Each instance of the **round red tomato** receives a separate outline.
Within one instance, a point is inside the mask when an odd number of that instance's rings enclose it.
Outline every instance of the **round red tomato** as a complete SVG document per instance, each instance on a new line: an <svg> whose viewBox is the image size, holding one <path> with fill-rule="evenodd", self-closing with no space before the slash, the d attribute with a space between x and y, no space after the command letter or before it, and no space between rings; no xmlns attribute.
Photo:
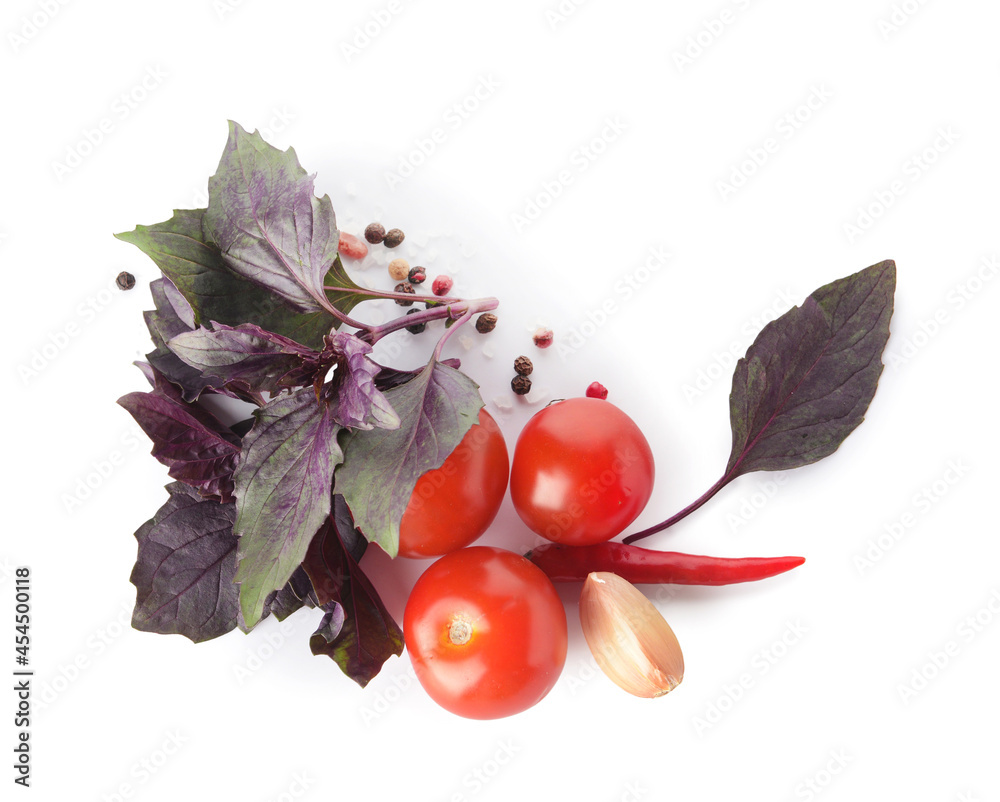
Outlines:
<svg viewBox="0 0 1000 802"><path fill-rule="evenodd" d="M594 398L573 398L554 403L534 415L522 430L515 447L510 484L512 501L519 516L532 531L550 540L570 545L587 545L606 541L623 531L642 512L652 493L654 477L654 460L648 442L636 424L622 411L607 401Z"/></svg>
<svg viewBox="0 0 1000 802"><path fill-rule="evenodd" d="M450 553L431 565L417 581L408 599L404 614L404 637L418 681L438 704L457 715L477 719L499 718L520 712L539 702L554 685L564 665L567 651L567 623L564 608L554 586L541 570L519 554L493 547L475 546Z"/></svg>
<svg viewBox="0 0 1000 802"><path fill-rule="evenodd" d="M416 484L400 524L399 555L406 557L430 557L439 556L469 545L483 534L495 518L506 491L509 474L509 456L501 430L489 413L481 408L478 424L474 424L441 466L422 475Z"/></svg>

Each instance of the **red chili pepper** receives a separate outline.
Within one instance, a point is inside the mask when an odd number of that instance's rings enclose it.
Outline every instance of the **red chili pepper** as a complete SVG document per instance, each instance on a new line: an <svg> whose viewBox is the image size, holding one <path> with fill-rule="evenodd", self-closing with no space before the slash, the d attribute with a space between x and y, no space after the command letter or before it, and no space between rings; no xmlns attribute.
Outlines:
<svg viewBox="0 0 1000 802"><path fill-rule="evenodd" d="M530 551L525 555L554 581L582 581L593 571L613 572L631 583L664 583L698 585L724 585L763 579L788 571L804 563L805 558L792 556L761 558L723 558L652 550L615 541L586 546L570 546L553 543L544 544Z"/></svg>

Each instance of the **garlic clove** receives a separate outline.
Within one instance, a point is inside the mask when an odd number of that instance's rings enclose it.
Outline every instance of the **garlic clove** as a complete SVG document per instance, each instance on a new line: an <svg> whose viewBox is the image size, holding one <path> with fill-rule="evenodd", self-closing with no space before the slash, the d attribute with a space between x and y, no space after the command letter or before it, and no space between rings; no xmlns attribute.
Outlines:
<svg viewBox="0 0 1000 802"><path fill-rule="evenodd" d="M668 693L679 685L683 677L684 666L681 648L671 628L655 606L633 585L615 574L607 572L591 572L584 583L580 601L580 616L584 635L598 665L610 679L626 691L642 698L654 698Z"/></svg>

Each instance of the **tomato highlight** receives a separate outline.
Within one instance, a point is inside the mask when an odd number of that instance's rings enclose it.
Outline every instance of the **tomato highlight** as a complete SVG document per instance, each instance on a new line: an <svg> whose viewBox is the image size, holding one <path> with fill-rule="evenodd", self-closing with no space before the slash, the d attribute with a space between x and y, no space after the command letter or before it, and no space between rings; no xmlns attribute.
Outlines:
<svg viewBox="0 0 1000 802"><path fill-rule="evenodd" d="M519 516L532 531L551 541L571 545L590 545L608 540L621 532L639 516L651 496L655 472L652 451L640 429L626 414L608 401L594 398L572 398L551 404L532 417L521 432L515 447L510 483L512 501Z"/></svg>

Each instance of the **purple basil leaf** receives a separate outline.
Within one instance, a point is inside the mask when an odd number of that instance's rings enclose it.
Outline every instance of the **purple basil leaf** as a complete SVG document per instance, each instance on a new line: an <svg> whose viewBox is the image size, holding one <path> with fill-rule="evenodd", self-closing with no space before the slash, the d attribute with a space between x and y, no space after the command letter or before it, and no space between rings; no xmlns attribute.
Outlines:
<svg viewBox="0 0 1000 802"><path fill-rule="evenodd" d="M185 484L176 482L167 486L170 497L153 518L137 530L138 554L130 579L137 589L137 597L132 622L133 628L165 634L181 634L196 642L211 639L234 629L237 623L238 593L233 581L236 568L236 538L233 532L235 505L203 499Z"/></svg>
<svg viewBox="0 0 1000 802"><path fill-rule="evenodd" d="M853 429L860 424L873 397L883 368L881 357L888 338L896 274L894 261L884 261L818 289L801 304L765 326L736 367L730 399L733 445L724 481L757 470L784 470L812 463L834 452Z"/></svg>
<svg viewBox="0 0 1000 802"><path fill-rule="evenodd" d="M317 403L313 388L305 388L286 396L276 398L254 413L256 420L253 428L243 441L243 449L234 475L238 514L236 532L240 538L237 580L240 584L240 602L245 623L252 628L263 615L267 596L284 585L304 558L309 543L331 510L331 488L334 469L343 457L337 438L340 428L334 420L327 405Z"/></svg>
<svg viewBox="0 0 1000 802"><path fill-rule="evenodd" d="M300 566L295 571L287 583L279 590L270 595L266 604L267 612L273 613L279 621L283 621L290 615L303 607L313 608L318 604L309 578L304 569Z"/></svg>
<svg viewBox="0 0 1000 802"><path fill-rule="evenodd" d="M388 399L375 385L375 379L380 367L367 356L373 348L354 335L344 332L337 332L328 336L324 355L329 351L332 357L336 359L337 369L330 385L336 396L330 399L334 419L342 426L349 428L369 429L373 426L386 429L396 429L401 422Z"/></svg>
<svg viewBox="0 0 1000 802"><path fill-rule="evenodd" d="M155 385L155 380L156 372L150 364L140 361L134 361L133 363L143 374L149 383L151 387Z"/></svg>
<svg viewBox="0 0 1000 802"><path fill-rule="evenodd" d="M348 514L338 519L330 518L316 535L309 547L303 566L311 581L318 601L326 613L309 643L313 654L330 656L345 673L363 687L375 676L389 656L402 654L403 638L400 628L386 609L374 587L348 552L346 542L357 535Z"/></svg>
<svg viewBox="0 0 1000 802"><path fill-rule="evenodd" d="M236 422L229 427L232 432L238 437L242 439L252 428L254 421L253 417Z"/></svg>
<svg viewBox="0 0 1000 802"><path fill-rule="evenodd" d="M346 613L343 606L338 602L332 601L322 607L325 613L319 626L310 640L311 649L314 655L326 654L335 660L336 641L343 631L346 618ZM319 637L322 640L314 640ZM331 645L334 649L328 649Z"/></svg>
<svg viewBox="0 0 1000 802"><path fill-rule="evenodd" d="M205 209L175 210L171 220L150 226L137 226L134 231L117 234L118 239L133 244L149 256L192 307L196 323L215 321L232 326L250 322L313 348L321 348L323 338L338 321L325 311L302 315L268 290L241 278L228 268L217 247L205 240L201 229ZM324 280L326 285L355 288L338 258L334 262ZM339 292L331 303L346 314L364 298L351 292Z"/></svg>
<svg viewBox="0 0 1000 802"><path fill-rule="evenodd" d="M398 551L399 523L417 481L424 472L440 467L478 418L478 411L483 405L477 384L460 372L432 360L417 377L386 392L385 396L402 421L397 429L355 430L344 443L344 462L337 471L335 491L344 496L359 527L369 541L378 543L393 558Z"/></svg>
<svg viewBox="0 0 1000 802"><path fill-rule="evenodd" d="M239 124L230 122L229 138L216 173L209 181L209 205L202 222L205 237L218 246L226 264L232 272L266 289L300 312L318 312L332 309L324 288L327 274L338 255L339 233L329 196L315 197L313 178L300 165L293 149L281 151L266 143L258 132L249 135ZM345 287L360 289L350 281Z"/></svg>
<svg viewBox="0 0 1000 802"><path fill-rule="evenodd" d="M355 526L354 521L346 501L342 495L338 494L333 497L333 510L331 516L340 538L341 542L348 553L355 562L359 562L367 549L368 543L364 536Z"/></svg>
<svg viewBox="0 0 1000 802"><path fill-rule="evenodd" d="M193 328L193 310L169 279L161 278L150 283L150 289L156 309L143 313L155 349L147 355L148 362L162 375L181 388L184 401L193 402L207 389L221 387L222 380L206 374L186 364L173 354L165 344L168 340Z"/></svg>
<svg viewBox="0 0 1000 802"><path fill-rule="evenodd" d="M240 453L240 440L232 431L205 409L184 401L179 390L163 376L156 373L154 368L155 389L150 393L134 392L120 398L118 403L128 411L153 442L152 455L169 469L170 476L195 488L205 497L228 501L233 501L233 472Z"/></svg>
<svg viewBox="0 0 1000 802"><path fill-rule="evenodd" d="M185 363L203 373L220 377L227 383L236 383L258 392L276 393L285 388L279 383L282 376L299 366L303 360L314 356L316 352L285 337L264 330L254 324L242 324L236 328L214 323L212 329L201 328L181 333L169 340L167 347Z"/></svg>

